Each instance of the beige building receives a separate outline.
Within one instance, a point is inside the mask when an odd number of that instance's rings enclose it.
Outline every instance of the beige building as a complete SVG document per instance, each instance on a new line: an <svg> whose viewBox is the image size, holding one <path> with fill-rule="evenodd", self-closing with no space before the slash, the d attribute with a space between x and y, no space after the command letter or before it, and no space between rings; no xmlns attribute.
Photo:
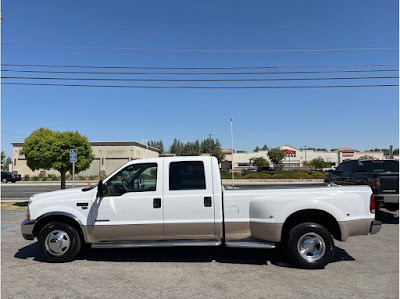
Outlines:
<svg viewBox="0 0 400 299"><path fill-rule="evenodd" d="M285 152L285 157L282 163L285 168L297 168L303 166L303 162L312 160L320 157L324 159L324 161L329 163L333 166L336 166L345 160L358 159L359 157L368 156L378 159L385 158L383 152L362 152L349 148L341 148L335 151L330 152L301 149L286 145L278 147ZM232 166L232 158L233 158L234 168L235 171L241 170L250 166L250 158L263 157L272 165L272 164L268 156L268 150L260 150L257 152L234 153L233 157L232 157L232 150L224 149L225 159L221 164L221 168L224 170L230 170Z"/></svg>
<svg viewBox="0 0 400 299"><path fill-rule="evenodd" d="M79 173L78 175L87 176L92 176L107 175L111 173L116 169L130 160L155 157L159 157L159 153L158 149L133 141L96 141L94 142L90 142L95 158L88 169ZM25 157L22 153L22 142L13 142L13 156L12 171L23 176L27 175L32 176L52 174L59 176L59 172L55 170L41 170L33 171L27 166Z"/></svg>

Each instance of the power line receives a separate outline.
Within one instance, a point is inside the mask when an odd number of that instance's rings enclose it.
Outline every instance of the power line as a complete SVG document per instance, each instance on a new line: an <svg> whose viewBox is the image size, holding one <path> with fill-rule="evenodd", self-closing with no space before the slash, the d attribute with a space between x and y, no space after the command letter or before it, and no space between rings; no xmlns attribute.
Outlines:
<svg viewBox="0 0 400 299"><path fill-rule="evenodd" d="M3 84L14 85L46 86L53 86L76 87L91 87L114 88L127 88L150 89L293 89L316 88L346 88L369 87L391 87L400 86L397 84L381 84L359 85L319 85L311 86L313 85L303 86L296 85L292 86L157 86L123 85L93 85L71 84L42 83L34 83L12 82L1 83Z"/></svg>
<svg viewBox="0 0 400 299"><path fill-rule="evenodd" d="M122 81L159 82L241 82L272 81L304 81L327 80L352 80L375 79L398 79L398 76L381 76L347 77L336 77L304 78L268 78L234 79L158 79L148 79L136 78L132 79L120 78L73 78L63 77L65 78L57 77L36 77L14 76L6 76L1 79L17 79L40 80L55 80L78 81Z"/></svg>
<svg viewBox="0 0 400 299"><path fill-rule="evenodd" d="M32 43L14 42L3 42L0 44L6 45L19 46L42 47L72 48L93 49L123 50L139 51L156 52L233 52L243 53L248 52L321 52L356 51L372 51L393 50L397 50L400 48L394 47L375 47L353 48L336 48L314 49L199 49L157 48L149 48L127 47L99 46L77 45L49 44Z"/></svg>
<svg viewBox="0 0 400 299"><path fill-rule="evenodd" d="M6 69L1 72L31 73L37 73L60 74L96 74L123 75L252 75L267 74L271 75L280 74L305 74L328 73L359 73L382 72L398 72L398 69L380 69L358 70L339 70L317 71L296 71L274 72L268 71L270 72L109 72L87 71L56 71L34 70L20 70Z"/></svg>
<svg viewBox="0 0 400 299"><path fill-rule="evenodd" d="M309 68L344 67L394 67L399 65L397 64L361 64L339 65L323 65L289 66L238 66L216 67L200 67L196 66L184 67L161 67L139 66L104 66L82 65L63 65L41 64L2 64L3 67L31 67L35 68L39 67L50 68L77 68L100 69L147 69L156 70L160 69L165 70L195 70L199 69L204 70L208 69L213 70L236 69L271 69L300 68Z"/></svg>

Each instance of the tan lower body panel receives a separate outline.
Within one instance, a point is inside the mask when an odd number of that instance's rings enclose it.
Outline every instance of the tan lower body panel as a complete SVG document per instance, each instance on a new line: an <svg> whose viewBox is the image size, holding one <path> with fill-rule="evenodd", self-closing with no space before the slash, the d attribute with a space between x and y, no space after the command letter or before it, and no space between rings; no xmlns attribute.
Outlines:
<svg viewBox="0 0 400 299"><path fill-rule="evenodd" d="M89 227L85 230L91 232L89 239L93 240L93 239L97 240L94 242L103 241L117 241L140 240L164 240L163 227L163 223L159 224L144 224L122 225L95 225L93 229Z"/></svg>
<svg viewBox="0 0 400 299"><path fill-rule="evenodd" d="M373 219L362 219L358 220L354 220L339 222L339 226L341 231L341 241L345 241L348 237L352 236L361 235L368 235Z"/></svg>
<svg viewBox="0 0 400 299"><path fill-rule="evenodd" d="M212 239L216 237L215 225L212 221L212 223L164 223L164 239L168 240L175 239Z"/></svg>
<svg viewBox="0 0 400 299"><path fill-rule="evenodd" d="M225 225L225 233L226 239L233 240L252 238L267 241L276 242L280 242L283 224L272 223L254 222L226 222Z"/></svg>

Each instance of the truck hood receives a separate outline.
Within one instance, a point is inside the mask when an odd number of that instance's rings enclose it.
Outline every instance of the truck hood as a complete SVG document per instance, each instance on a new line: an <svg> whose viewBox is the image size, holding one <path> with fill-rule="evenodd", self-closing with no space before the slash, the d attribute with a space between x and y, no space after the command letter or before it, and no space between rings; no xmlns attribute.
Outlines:
<svg viewBox="0 0 400 299"><path fill-rule="evenodd" d="M87 191L82 191L83 188L76 188L66 189L48 192L36 194L34 195L30 198L30 202L34 202L46 200L59 200L75 198L80 199L85 199L85 198L89 199L92 197L93 191L97 190L97 187Z"/></svg>

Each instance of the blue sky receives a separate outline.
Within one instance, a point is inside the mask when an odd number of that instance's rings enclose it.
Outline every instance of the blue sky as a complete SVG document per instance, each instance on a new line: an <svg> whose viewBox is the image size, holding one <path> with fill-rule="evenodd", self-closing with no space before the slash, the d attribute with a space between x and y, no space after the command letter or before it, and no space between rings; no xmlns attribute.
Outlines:
<svg viewBox="0 0 400 299"><path fill-rule="evenodd" d="M2 149L11 154L10 142L24 140L34 129L45 127L55 130L77 130L93 141L108 140L163 140L167 147L175 137L185 141L207 138L210 132L222 142L223 147L230 147L230 118L234 118L235 146L236 150L253 150L256 145L278 146L283 144L329 148L345 146L362 150L398 144L398 87L329 89L219 90L136 89L23 86L2 85ZM3 17L2 30L2 41L38 44L186 49L306 49L398 47L398 1L136 1L36 1L4 0L2 4ZM258 53L194 52L155 52L101 49L40 47L2 45L2 64L16 64L110 65L117 66L278 66L371 64L398 64L397 50L342 52L262 52ZM286 82L276 84L295 85L299 83ZM248 85L272 85L268 82Z"/></svg>

